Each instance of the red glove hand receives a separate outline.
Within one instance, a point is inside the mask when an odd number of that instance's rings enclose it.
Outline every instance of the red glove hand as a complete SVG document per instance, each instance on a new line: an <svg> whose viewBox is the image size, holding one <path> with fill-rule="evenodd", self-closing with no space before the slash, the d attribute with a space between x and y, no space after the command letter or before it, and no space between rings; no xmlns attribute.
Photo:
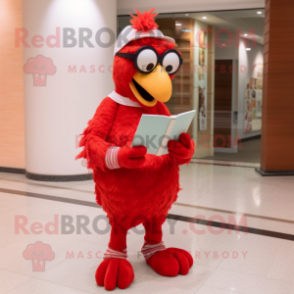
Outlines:
<svg viewBox="0 0 294 294"><path fill-rule="evenodd" d="M120 149L118 153L118 160L120 167L128 168L129 169L133 169L141 167L145 162L146 158L145 157L146 152L147 154L147 150L145 146L142 146L130 147L126 145Z"/></svg>
<svg viewBox="0 0 294 294"><path fill-rule="evenodd" d="M179 141L174 140L170 140L167 145L169 153L175 159L177 163L181 165L182 164L189 163L193 155L195 150L194 142L195 141L191 140L190 135L186 133L182 133L179 137Z"/></svg>

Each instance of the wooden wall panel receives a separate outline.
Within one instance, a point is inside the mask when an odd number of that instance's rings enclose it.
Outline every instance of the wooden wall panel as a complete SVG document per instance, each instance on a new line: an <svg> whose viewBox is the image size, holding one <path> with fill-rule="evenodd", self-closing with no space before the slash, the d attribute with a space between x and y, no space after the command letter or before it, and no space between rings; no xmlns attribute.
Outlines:
<svg viewBox="0 0 294 294"><path fill-rule="evenodd" d="M22 0L0 0L0 17L1 21L0 32L0 166L20 168L25 168L24 123L24 107L23 84L23 71L22 48L15 48L15 37L14 32L16 27L22 27Z"/></svg>
<svg viewBox="0 0 294 294"><path fill-rule="evenodd" d="M214 141L214 147L231 148L230 144L227 143L231 141L232 112L232 96L233 74L232 72L233 60L216 60L215 63L216 67L215 74L215 86L214 125L214 137L216 138ZM225 141L225 147L223 145Z"/></svg>
<svg viewBox="0 0 294 294"><path fill-rule="evenodd" d="M294 37L294 4L293 0L266 0L264 63L264 81L262 131L262 145L261 168L264 171L269 171L294 170Z"/></svg>

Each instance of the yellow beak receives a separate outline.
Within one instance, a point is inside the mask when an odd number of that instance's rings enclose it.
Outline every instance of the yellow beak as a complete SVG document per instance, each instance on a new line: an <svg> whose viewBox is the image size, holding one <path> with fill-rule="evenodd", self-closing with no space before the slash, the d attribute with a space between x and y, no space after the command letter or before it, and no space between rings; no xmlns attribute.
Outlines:
<svg viewBox="0 0 294 294"><path fill-rule="evenodd" d="M146 106L151 107L155 105L157 101L166 102L171 98L172 92L172 85L170 77L166 71L162 66L158 64L156 68L152 72L148 74L143 74L138 72L134 75L132 80L129 85L133 93L139 102Z"/></svg>

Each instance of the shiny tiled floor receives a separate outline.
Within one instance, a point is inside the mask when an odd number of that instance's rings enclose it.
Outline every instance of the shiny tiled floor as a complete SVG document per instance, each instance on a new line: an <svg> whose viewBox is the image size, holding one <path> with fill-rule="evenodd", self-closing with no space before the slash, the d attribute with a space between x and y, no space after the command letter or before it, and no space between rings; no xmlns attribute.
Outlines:
<svg viewBox="0 0 294 294"><path fill-rule="evenodd" d="M242 224L255 229L256 234L224 230L215 227L168 219L164 226L164 240L167 246L179 247L190 251L194 258L194 265L187 276L179 276L172 278L159 276L148 267L139 252L143 242L142 227L137 227L138 231L131 230L128 239L128 254L135 271L135 281L124 293L185 293L218 294L240 293L253 294L294 294L294 242L286 239L294 235L294 177L262 177L251 168L191 164L181 168L181 185L183 189L179 195L178 202L173 205L170 214L186 217L193 217L225 222L235 219L238 225L241 218L247 222ZM28 180L22 175L0 173L0 270L0 293L17 294L38 293L103 293L107 291L95 285L94 274L108 243L109 233L96 233L91 224L97 215L105 219L105 214L101 208L49 200L21 195L23 191L38 194L67 198L71 201L82 200L94 204L95 198L93 194L94 186L93 181L58 183L39 182ZM33 271L32 261L24 259L23 252L29 244L34 244L37 240L51 246L56 257L51 261L46 261L44 272ZM39 234L33 233L31 226L37 222L43 226L53 221L56 214L59 224L57 234L49 234L43 231ZM83 232L79 234L75 225L78 215L86 216L90 222L88 226L90 234ZM67 234L61 231L61 217L72 217L74 228L73 233ZM16 231L16 218L21 216L27 219L28 234ZM97 227L102 231L107 227L102 220ZM122 292L116 288L115 292Z"/></svg>

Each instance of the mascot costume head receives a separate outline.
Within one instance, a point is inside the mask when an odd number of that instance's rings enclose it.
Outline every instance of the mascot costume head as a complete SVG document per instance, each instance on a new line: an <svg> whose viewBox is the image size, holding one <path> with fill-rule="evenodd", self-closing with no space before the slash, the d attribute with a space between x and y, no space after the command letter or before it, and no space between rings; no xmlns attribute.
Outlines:
<svg viewBox="0 0 294 294"><path fill-rule="evenodd" d="M164 36L153 19L157 14L152 14L153 10L146 12L141 15L137 10L138 17L134 16L132 22L133 26L126 26L119 36L114 50L115 56L114 62L113 77L116 88L116 92L123 96L128 97L132 100L138 102L145 108L151 108L155 106L159 100L161 102L166 102L170 99L172 92L172 86L171 81L181 64L181 58L179 53L174 49L175 45L174 39ZM121 78L123 75L124 79Z"/></svg>
<svg viewBox="0 0 294 294"><path fill-rule="evenodd" d="M108 290L112 290L116 287L123 289L128 287L134 279L134 272L132 266L127 260L127 252L126 239L128 230L140 224L144 225L145 231L144 243L141 251L148 265L160 275L173 277L179 274L186 275L193 264L193 259L187 251L176 248L166 248L162 239L162 227L172 203L176 201L179 190L179 165L188 164L194 152L194 143L188 134L182 133L177 141L171 139L168 143L168 154L160 156L148 154L145 146L129 147L134 136L142 114L165 115L170 117L170 113L164 103L171 98L172 90L171 80L180 68L182 61L180 53L175 48L175 41L171 38L163 35L154 20L153 9L148 12L141 13L137 11L137 15L131 20L132 26L128 26L120 33L115 46L114 54L113 77L115 85L115 90L103 99L84 132L79 145L84 149L76 158L86 158L89 168L93 169L93 176L95 183L95 191L97 203L102 206L108 217L112 228L108 248L104 255L104 259L98 267L95 276L97 284Z"/></svg>

